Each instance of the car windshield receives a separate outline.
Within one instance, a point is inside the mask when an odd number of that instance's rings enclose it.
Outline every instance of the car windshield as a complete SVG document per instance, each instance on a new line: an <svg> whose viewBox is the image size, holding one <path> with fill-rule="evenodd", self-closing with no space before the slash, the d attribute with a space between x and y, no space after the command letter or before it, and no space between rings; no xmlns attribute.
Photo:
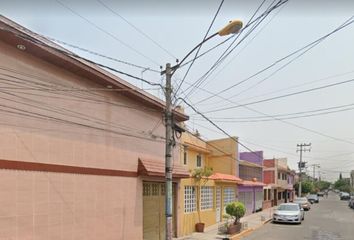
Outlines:
<svg viewBox="0 0 354 240"><path fill-rule="evenodd" d="M278 210L283 211L295 211L299 210L299 206L294 204L289 205L291 204L287 205L280 205L278 209Z"/></svg>
<svg viewBox="0 0 354 240"><path fill-rule="evenodd" d="M308 198L317 198L317 195L309 195Z"/></svg>

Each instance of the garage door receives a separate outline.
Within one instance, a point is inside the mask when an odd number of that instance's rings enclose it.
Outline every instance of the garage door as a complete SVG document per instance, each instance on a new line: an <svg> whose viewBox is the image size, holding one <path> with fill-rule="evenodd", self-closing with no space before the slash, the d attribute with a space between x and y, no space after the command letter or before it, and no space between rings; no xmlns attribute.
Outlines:
<svg viewBox="0 0 354 240"><path fill-rule="evenodd" d="M143 185L143 236L144 240L157 240L164 239L165 233L165 199L164 194L165 196L165 185L162 183L144 182Z"/></svg>

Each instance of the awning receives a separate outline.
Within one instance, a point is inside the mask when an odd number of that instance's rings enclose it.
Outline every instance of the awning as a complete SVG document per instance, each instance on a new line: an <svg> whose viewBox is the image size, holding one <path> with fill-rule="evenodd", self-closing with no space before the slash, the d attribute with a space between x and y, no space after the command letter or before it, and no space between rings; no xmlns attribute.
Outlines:
<svg viewBox="0 0 354 240"><path fill-rule="evenodd" d="M217 181L229 181L237 183L241 182L243 181L239 178L233 175L224 174L220 173L215 173L209 177L209 179Z"/></svg>
<svg viewBox="0 0 354 240"><path fill-rule="evenodd" d="M163 160L140 159L139 159L138 166L138 175L142 176L161 177L165 177L165 161ZM173 168L173 177L176 178L188 178L190 175L188 171L181 166L174 163Z"/></svg>
<svg viewBox="0 0 354 240"><path fill-rule="evenodd" d="M240 184L240 185L247 186L261 186L259 187L263 186L265 186L267 185L262 182L257 181L253 181L243 180Z"/></svg>

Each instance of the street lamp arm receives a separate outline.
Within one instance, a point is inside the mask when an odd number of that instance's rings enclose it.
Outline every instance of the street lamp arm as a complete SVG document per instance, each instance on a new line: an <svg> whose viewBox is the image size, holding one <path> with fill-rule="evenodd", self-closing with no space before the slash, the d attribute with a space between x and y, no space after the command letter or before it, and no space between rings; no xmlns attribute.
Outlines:
<svg viewBox="0 0 354 240"><path fill-rule="evenodd" d="M203 44L220 33L217 32L213 34L206 38L192 49L179 63L172 67L173 71L179 68L186 59L197 49Z"/></svg>

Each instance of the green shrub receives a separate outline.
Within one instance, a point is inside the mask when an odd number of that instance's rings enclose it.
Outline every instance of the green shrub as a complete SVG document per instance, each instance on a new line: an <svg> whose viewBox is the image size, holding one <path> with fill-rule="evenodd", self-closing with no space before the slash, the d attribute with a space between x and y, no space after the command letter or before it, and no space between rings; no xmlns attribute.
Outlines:
<svg viewBox="0 0 354 240"><path fill-rule="evenodd" d="M246 210L245 205L241 202L231 202L233 203L229 203L226 207L226 213L231 216L236 220L234 222L236 225L245 214Z"/></svg>

